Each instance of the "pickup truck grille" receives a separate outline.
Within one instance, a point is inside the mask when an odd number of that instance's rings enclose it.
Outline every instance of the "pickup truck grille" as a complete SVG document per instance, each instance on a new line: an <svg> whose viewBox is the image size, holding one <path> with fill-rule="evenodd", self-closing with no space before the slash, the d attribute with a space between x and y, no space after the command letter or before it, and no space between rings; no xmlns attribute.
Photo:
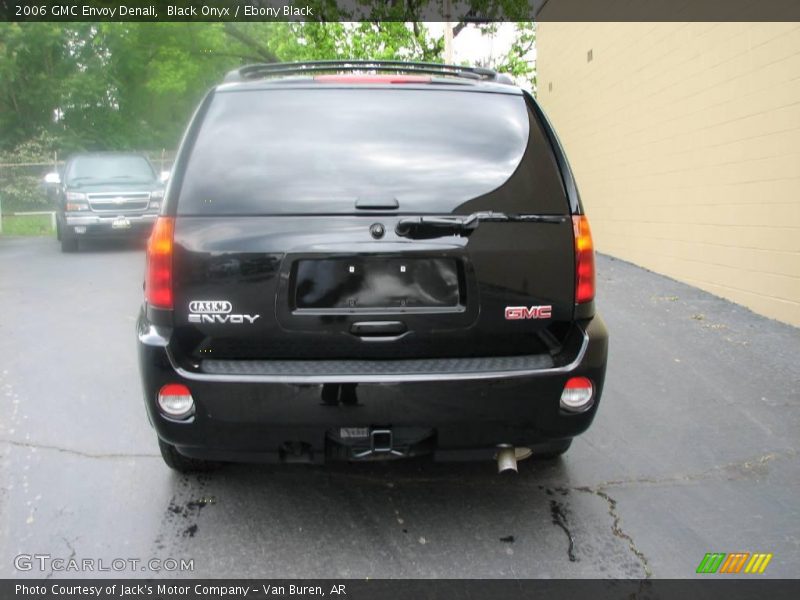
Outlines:
<svg viewBox="0 0 800 600"><path fill-rule="evenodd" d="M110 212L114 213L139 212L146 210L149 204L150 192L133 192L115 193L111 193L93 193L87 194L89 205L92 210L98 212Z"/></svg>

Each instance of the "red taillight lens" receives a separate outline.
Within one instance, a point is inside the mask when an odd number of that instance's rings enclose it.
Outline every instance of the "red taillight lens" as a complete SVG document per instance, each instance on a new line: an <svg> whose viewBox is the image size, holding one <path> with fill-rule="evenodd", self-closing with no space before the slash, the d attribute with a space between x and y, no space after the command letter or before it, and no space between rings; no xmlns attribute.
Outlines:
<svg viewBox="0 0 800 600"><path fill-rule="evenodd" d="M573 215L573 220L576 258L576 278L575 303L585 303L593 300L595 296L595 271L593 242L588 220L585 215Z"/></svg>
<svg viewBox="0 0 800 600"><path fill-rule="evenodd" d="M147 303L156 308L173 309L172 282L172 266L174 221L174 217L158 217L148 242L145 287L145 296Z"/></svg>
<svg viewBox="0 0 800 600"><path fill-rule="evenodd" d="M594 389L591 380L585 377L573 377L567 381L563 390L560 402L562 408L571 412L580 412L589 408L593 401L593 393Z"/></svg>
<svg viewBox="0 0 800 600"><path fill-rule="evenodd" d="M160 409L167 415L172 417L183 418L191 415L194 408L194 402L189 390L185 385L179 384L167 384L162 387L159 392L157 398Z"/></svg>

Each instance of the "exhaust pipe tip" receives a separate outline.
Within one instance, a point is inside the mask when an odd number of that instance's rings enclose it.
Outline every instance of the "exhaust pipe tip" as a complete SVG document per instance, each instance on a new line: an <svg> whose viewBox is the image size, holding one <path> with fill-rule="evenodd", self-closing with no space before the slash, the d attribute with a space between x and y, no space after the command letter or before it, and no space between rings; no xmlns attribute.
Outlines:
<svg viewBox="0 0 800 600"><path fill-rule="evenodd" d="M518 473L516 453L514 448L510 446L503 446L498 448L497 459L498 474L509 473Z"/></svg>
<svg viewBox="0 0 800 600"><path fill-rule="evenodd" d="M517 462L529 458L532 454L532 449L524 447L515 447L508 444L502 444L497 447L498 451L496 457L498 469L498 473L502 474L508 472L518 473Z"/></svg>

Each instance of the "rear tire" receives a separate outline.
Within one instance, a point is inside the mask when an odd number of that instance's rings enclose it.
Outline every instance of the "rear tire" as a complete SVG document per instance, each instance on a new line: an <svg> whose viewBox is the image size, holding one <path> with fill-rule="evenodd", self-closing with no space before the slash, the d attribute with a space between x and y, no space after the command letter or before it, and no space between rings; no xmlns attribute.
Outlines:
<svg viewBox="0 0 800 600"><path fill-rule="evenodd" d="M558 458L567 452L571 445L573 440L571 439L553 441L535 445L532 449L532 458L545 460Z"/></svg>
<svg viewBox="0 0 800 600"><path fill-rule="evenodd" d="M219 463L186 457L182 455L177 451L176 447L159 439L158 442L161 455L167 466L176 471L182 473L188 473L207 472L215 469L219 467Z"/></svg>
<svg viewBox="0 0 800 600"><path fill-rule="evenodd" d="M61 231L60 236L61 250L65 253L70 253L78 251L78 239L74 237L69 235L66 231Z"/></svg>

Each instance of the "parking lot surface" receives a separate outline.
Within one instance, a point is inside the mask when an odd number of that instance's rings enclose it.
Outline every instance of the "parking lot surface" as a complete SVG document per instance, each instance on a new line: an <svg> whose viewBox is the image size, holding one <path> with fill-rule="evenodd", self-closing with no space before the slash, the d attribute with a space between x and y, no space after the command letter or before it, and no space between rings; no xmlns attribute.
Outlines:
<svg viewBox="0 0 800 600"><path fill-rule="evenodd" d="M222 577L692 577L705 552L773 552L765 577L798 577L800 561L800 332L696 289L611 258L598 256L598 305L611 334L609 370L597 421L561 461L522 462L518 477L499 477L494 463L440 464L423 460L374 464L230 466L206 475L180 476L163 465L142 404L135 353L134 322L142 296L143 244L94 244L75 254L61 254L54 239L0 237L0 577L169 576ZM194 571L155 573L142 568L84 573L14 569L19 554L98 560L192 559Z"/></svg>

